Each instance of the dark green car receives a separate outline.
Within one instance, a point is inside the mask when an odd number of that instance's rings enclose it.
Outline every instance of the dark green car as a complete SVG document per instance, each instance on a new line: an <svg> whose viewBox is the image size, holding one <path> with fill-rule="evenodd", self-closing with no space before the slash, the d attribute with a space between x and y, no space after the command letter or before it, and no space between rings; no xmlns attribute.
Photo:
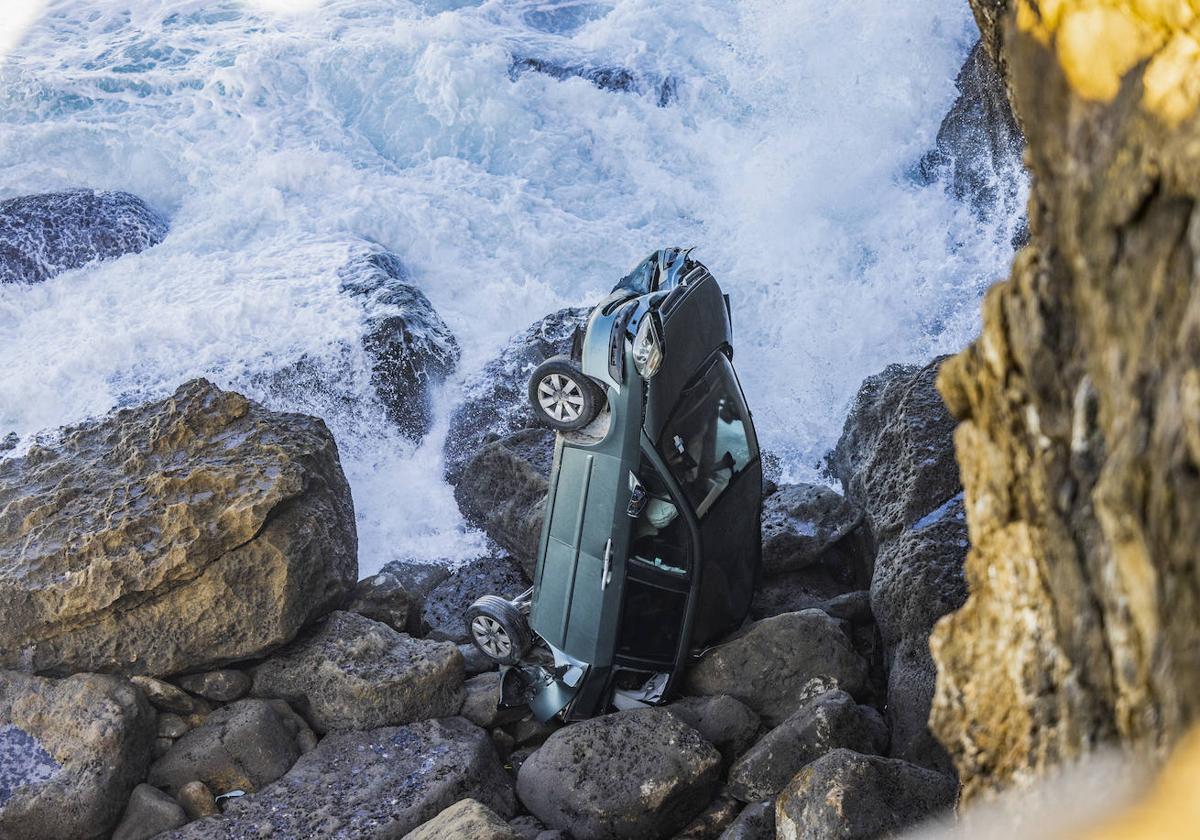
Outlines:
<svg viewBox="0 0 1200 840"><path fill-rule="evenodd" d="M502 703L529 703L538 718L581 719L609 710L665 702L688 660L741 624L749 609L761 555L762 471L753 423L734 370L729 305L715 278L683 249L664 249L649 256L593 310L571 353L546 360L532 374L528 393L536 415L558 432L533 589L514 601L485 595L467 611L467 627L480 650L503 665Z"/></svg>

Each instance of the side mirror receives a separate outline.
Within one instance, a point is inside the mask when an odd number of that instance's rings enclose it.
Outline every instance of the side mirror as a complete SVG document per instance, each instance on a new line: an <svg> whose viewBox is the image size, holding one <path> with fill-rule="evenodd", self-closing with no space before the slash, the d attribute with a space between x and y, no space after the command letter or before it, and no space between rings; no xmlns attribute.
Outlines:
<svg viewBox="0 0 1200 840"><path fill-rule="evenodd" d="M632 518L636 518L640 516L648 503L649 495L640 481L632 471L629 474L629 484L631 496L627 511L628 516Z"/></svg>

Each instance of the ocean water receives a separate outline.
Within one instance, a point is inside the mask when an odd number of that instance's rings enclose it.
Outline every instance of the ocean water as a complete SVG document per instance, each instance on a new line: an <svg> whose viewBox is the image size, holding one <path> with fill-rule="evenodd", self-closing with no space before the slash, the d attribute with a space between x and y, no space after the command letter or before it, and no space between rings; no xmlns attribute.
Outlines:
<svg viewBox="0 0 1200 840"><path fill-rule="evenodd" d="M807 0L256 0L6 0L0 40L0 198L77 186L133 191L170 217L171 233L153 250L66 273L35 287L0 287L0 431L23 436L105 412L116 405L168 393L187 378L202 375L279 407L321 414L337 437L358 513L363 575L396 557L455 563L483 551L483 537L463 524L441 474L441 447L460 384L529 322L561 306L591 303L647 253L663 245L693 246L732 297L738 366L765 446L780 457L786 479L813 479L861 380L892 361L921 362L964 346L977 329L981 292L1007 269L1013 220L1002 213L985 223L937 184L919 187L909 176L955 97L953 78L977 35L965 0L831 4ZM356 349L363 321L355 302L338 293L338 270L364 239L398 253L463 346L458 377L438 394L438 423L420 447L398 438L371 400L367 362ZM321 391L269 392L265 377L305 357L360 401L351 407ZM584 78L513 69L520 59L627 71L628 91L603 90Z"/></svg>

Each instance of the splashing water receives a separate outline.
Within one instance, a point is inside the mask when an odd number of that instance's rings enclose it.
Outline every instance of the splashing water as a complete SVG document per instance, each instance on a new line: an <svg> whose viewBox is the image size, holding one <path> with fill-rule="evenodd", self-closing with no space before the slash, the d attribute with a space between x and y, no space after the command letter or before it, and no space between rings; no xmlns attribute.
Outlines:
<svg viewBox="0 0 1200 840"><path fill-rule="evenodd" d="M963 0L830 4L804 0L502 0L329 0L301 4L183 0L59 0L47 4L0 66L0 198L77 186L133 191L170 217L172 230L161 246L64 274L38 286L0 288L0 432L32 433L169 391L198 374L277 406L321 414L336 434L358 511L363 574L402 557L454 562L481 552L483 538L464 526L441 474L440 450L459 383L530 322L556 308L593 302L646 253L663 245L693 246L732 296L738 364L765 446L780 455L787 478L807 478L837 436L849 401L863 378L893 361L918 361L964 346L976 329L979 294L1011 257L1009 217L984 224L937 186L919 187L906 174L929 147L955 95L953 79L976 34ZM370 401L369 362L344 350L359 345L362 313L338 289L338 271L363 238L383 244L399 255L462 344L459 378L438 396L439 422L419 448L400 440ZM264 376L302 358L323 362L342 390L359 389L369 410L348 411L312 392L282 397L261 387ZM515 57L623 70L645 82L616 93L573 75L513 71Z"/></svg>

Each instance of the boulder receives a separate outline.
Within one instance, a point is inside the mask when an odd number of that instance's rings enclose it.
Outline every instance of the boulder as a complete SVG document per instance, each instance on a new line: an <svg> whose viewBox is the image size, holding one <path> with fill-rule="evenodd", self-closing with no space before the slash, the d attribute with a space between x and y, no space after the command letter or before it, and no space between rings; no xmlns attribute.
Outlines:
<svg viewBox="0 0 1200 840"><path fill-rule="evenodd" d="M674 836L671 840L715 840L737 817L742 804L726 793L722 792L686 826Z"/></svg>
<svg viewBox="0 0 1200 840"><path fill-rule="evenodd" d="M271 704L262 700L248 699L235 702L212 713L204 724L180 737L169 750L150 767L148 781L156 787L166 789L176 796L188 782L201 781L216 795L236 790L251 792L261 789L287 772L301 754L295 739Z"/></svg>
<svg viewBox="0 0 1200 840"><path fill-rule="evenodd" d="M837 748L844 748L867 754L881 754L888 746L889 733L881 715L873 708L857 704L851 696L842 691L832 691L814 697L778 726L767 733L731 766L729 772L729 792L746 803L771 798L779 793L804 765Z"/></svg>
<svg viewBox="0 0 1200 840"><path fill-rule="evenodd" d="M795 484L780 487L764 501L762 519L762 568L765 575L772 575L802 569L818 561L823 553L835 543L848 535L861 522L862 512L840 494L827 487L809 484Z"/></svg>
<svg viewBox="0 0 1200 840"><path fill-rule="evenodd" d="M666 710L651 708L606 715L563 728L553 735L519 767L517 793L527 808L550 827L565 831L578 840L597 838L638 838L668 835L686 826L712 799L720 772L721 754L695 731Z"/></svg>
<svg viewBox="0 0 1200 840"><path fill-rule="evenodd" d="M405 836L405 840L459 840L464 837L473 840L522 840L520 836L507 822L485 806L473 799L464 799L450 806L433 818Z"/></svg>
<svg viewBox="0 0 1200 840"><path fill-rule="evenodd" d="M809 698L837 687L853 695L863 690L867 679L867 667L835 620L819 610L805 610L781 615L755 622L728 640L710 650L700 662L690 668L685 676L684 689L688 694L703 695L726 694L738 699L762 716L767 725L776 726L796 711Z"/></svg>
<svg viewBox="0 0 1200 840"><path fill-rule="evenodd" d="M408 561L392 561L385 565L378 573L359 582L349 603L344 609L386 624L396 630L418 636L423 634L421 615L424 600L435 587L449 576L450 572L446 565L438 563L420 563Z"/></svg>
<svg viewBox="0 0 1200 840"><path fill-rule="evenodd" d="M775 800L777 836L789 840L867 840L896 833L954 807L958 787L953 778L901 760L862 755L847 749L836 749L806 766Z"/></svg>
<svg viewBox="0 0 1200 840"><path fill-rule="evenodd" d="M133 790L121 821L112 835L112 840L148 840L158 834L181 827L187 823L188 818L184 810L177 801L167 794L148 784L140 784Z"/></svg>
<svg viewBox="0 0 1200 840"><path fill-rule="evenodd" d="M728 695L685 697L670 704L665 708L699 733L720 751L725 762L731 762L744 752L757 738L761 722L759 716L743 703Z"/></svg>
<svg viewBox="0 0 1200 840"><path fill-rule="evenodd" d="M231 702L244 696L250 688L251 679L245 672L233 669L218 670L183 676L177 680L180 687L189 692L217 702Z"/></svg>
<svg viewBox="0 0 1200 840"><path fill-rule="evenodd" d="M495 671L471 677L465 683L466 696L459 714L477 725L487 729L518 721L528 714L526 706L509 709L499 709L498 704L500 696L500 673Z"/></svg>
<svg viewBox="0 0 1200 840"><path fill-rule="evenodd" d="M432 394L455 370L461 353L457 341L425 294L413 284L405 267L397 256L384 248L372 245L355 254L340 271L341 291L355 298L363 308L364 327L362 346L372 363L372 385L389 418L405 436L417 441L428 432L433 420Z"/></svg>
<svg viewBox="0 0 1200 840"><path fill-rule="evenodd" d="M139 690L126 680L111 676L79 674L58 681L14 672L0 671L0 837L28 840L47 840L107 838L134 787L145 776L154 737L154 712Z"/></svg>
<svg viewBox="0 0 1200 840"><path fill-rule="evenodd" d="M136 196L125 192L79 189L60 192L22 196L0 202L0 283L38 283L67 270L78 268L91 262L139 252L160 243L168 231L167 220Z"/></svg>
<svg viewBox="0 0 1200 840"><path fill-rule="evenodd" d="M194 822L175 832L160 836L160 840L236 840L267 835L282 837L352 837L367 840L390 840L402 837L458 801L471 798L503 817L512 817L515 805L511 784L486 733L459 717L359 732L339 732L326 737L279 781L252 795L229 800L222 815Z"/></svg>
<svg viewBox="0 0 1200 840"><path fill-rule="evenodd" d="M299 710L319 734L338 729L370 729L457 714L464 698L462 658L454 644L415 639L355 613L335 611L317 628L254 668L252 692L257 697L282 697Z"/></svg>
<svg viewBox="0 0 1200 840"><path fill-rule="evenodd" d="M168 397L64 429L23 456L0 460L0 598L6 614L0 625L0 664L48 674L89 670L158 675L187 672L259 655L290 640L303 625L341 603L357 578L355 519L349 491L331 434L319 418L270 411L236 393L222 391L205 380L193 380Z"/></svg>
<svg viewBox="0 0 1200 840"><path fill-rule="evenodd" d="M854 589L853 581L832 571L824 562L798 571L788 572L762 579L753 594L750 610L751 619L767 618L785 613L814 609L822 609L839 597L846 595Z"/></svg>
<svg viewBox="0 0 1200 840"><path fill-rule="evenodd" d="M510 76L514 79L525 73L534 72L547 75L558 80L577 78L585 80L601 90L651 95L659 107L665 107L673 102L677 95L677 83L674 77L654 78L636 74L627 68L593 64L588 62L565 60L557 60L545 57L514 57L510 70Z"/></svg>
<svg viewBox="0 0 1200 840"><path fill-rule="evenodd" d="M720 836L719 840L776 840L774 799L747 805Z"/></svg>
<svg viewBox="0 0 1200 840"><path fill-rule="evenodd" d="M431 638L466 643L469 639L464 617L466 609L481 595L491 594L506 598L513 598L527 590L531 585L527 576L512 558L505 556L489 556L470 561L459 568L429 593L423 606L422 616L427 635Z"/></svg>
<svg viewBox="0 0 1200 840"><path fill-rule="evenodd" d="M192 781L182 786L177 795L178 800L183 808L189 820L196 820L218 814L219 810L214 795L207 785L200 781Z"/></svg>

